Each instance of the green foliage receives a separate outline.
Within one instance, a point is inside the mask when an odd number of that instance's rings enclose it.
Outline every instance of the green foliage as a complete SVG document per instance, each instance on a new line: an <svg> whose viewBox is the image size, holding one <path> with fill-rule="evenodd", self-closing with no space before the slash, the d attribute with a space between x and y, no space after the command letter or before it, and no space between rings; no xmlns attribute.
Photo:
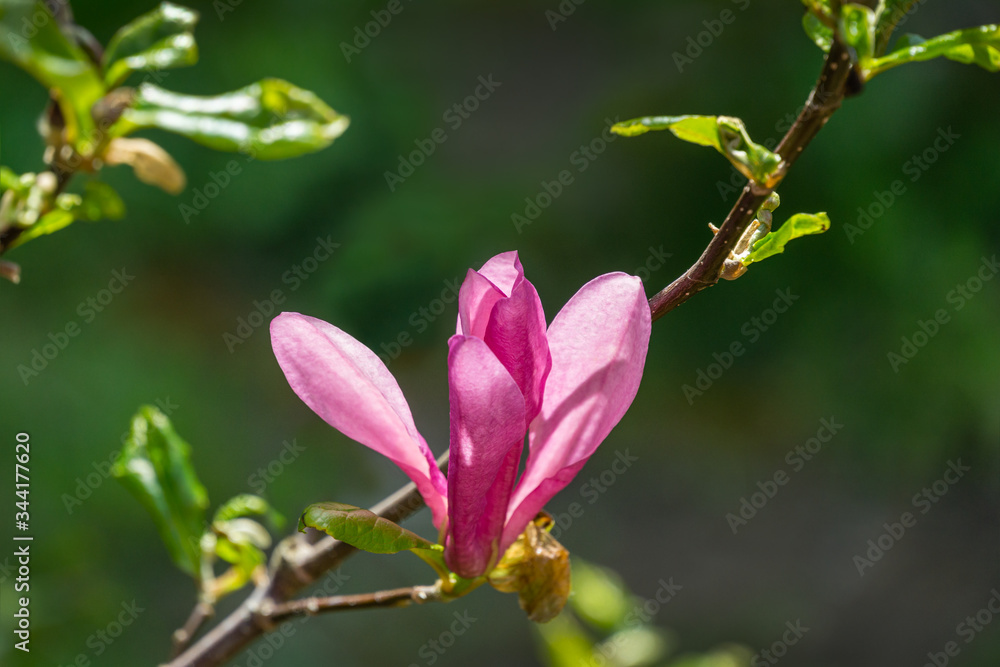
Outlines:
<svg viewBox="0 0 1000 667"><path fill-rule="evenodd" d="M744 266L784 252L785 245L794 239L802 236L823 233L830 228L830 220L825 212L814 214L799 213L794 215L781 226L777 231L773 231L765 235L753 245L750 253L743 261Z"/></svg>
<svg viewBox="0 0 1000 667"><path fill-rule="evenodd" d="M905 35L897 41L894 51L883 57L874 59L868 65L868 79L896 66L908 63L928 60L939 57L944 57L965 64L975 64L991 72L1000 71L1000 24L992 24L974 28L955 31L925 40L917 35Z"/></svg>
<svg viewBox="0 0 1000 667"><path fill-rule="evenodd" d="M442 547L427 540L404 528L365 509L337 502L326 502L309 505L301 516L299 523L299 532L304 531L306 527L311 527L322 531L359 549L373 553L390 554L406 550L424 550L441 551Z"/></svg>
<svg viewBox="0 0 1000 667"><path fill-rule="evenodd" d="M874 57L876 45L876 30L882 5L876 10L864 5L852 3L846 3L841 7L840 24L840 30L846 44L855 50L859 63L863 64Z"/></svg>
<svg viewBox="0 0 1000 667"><path fill-rule="evenodd" d="M139 179L177 195L185 185L183 171L162 148L147 139L123 141L123 137L142 128L158 128L173 132L217 150L238 151L260 160L286 159L325 148L347 128L349 121L310 92L279 79L264 79L233 92L212 96L182 95L146 83L137 90L120 87L132 73L194 65L199 55L193 32L199 13L166 1L117 30L99 61L90 42L79 37L87 31L52 14L42 0L0 0L0 56L27 71L48 89L60 113L47 113L40 127L48 147L46 155L54 173L60 173L58 186L21 192L9 171L0 182L0 188L17 191L0 211L0 252L63 228L78 219L122 216L123 206L109 188L87 190L82 196L61 193L70 177L78 170L97 171L106 165L130 164ZM17 228L13 234L4 234L12 227Z"/></svg>
<svg viewBox="0 0 1000 667"><path fill-rule="evenodd" d="M213 524L221 523L248 516L264 516L276 527L281 527L284 521L283 517L273 509L267 501L260 497L252 494L240 494L223 503L217 510L213 518Z"/></svg>
<svg viewBox="0 0 1000 667"><path fill-rule="evenodd" d="M713 147L724 156L744 175L754 181L769 187L774 184L782 162L780 156L751 140L742 121L738 118L726 116L683 115L679 116L665 116L643 117L617 123L611 128L614 133L628 137L638 136L650 131L669 130L679 139L700 145Z"/></svg>
<svg viewBox="0 0 1000 667"><path fill-rule="evenodd" d="M192 31L199 18L198 12L165 1L156 9L123 26L110 40L102 60L105 84L110 88L118 87L132 72L143 70L156 71L195 64L199 55Z"/></svg>
<svg viewBox="0 0 1000 667"><path fill-rule="evenodd" d="M574 556L573 569L574 592L564 612L548 624L534 626L539 634L544 661L550 667L577 667L600 664L615 667L661 666L666 667L738 667L748 664L750 653L747 649L737 646L716 649L706 654L673 656L674 647L669 634L655 625L655 616L666 602L656 596L644 601L627 589L618 574L606 568L595 566Z"/></svg>
<svg viewBox="0 0 1000 667"><path fill-rule="evenodd" d="M887 70L903 64L944 57L966 64L975 64L991 72L1000 71L1000 24L992 24L950 32L927 40L917 35L905 35L898 40L892 52L884 55L895 27L912 8L917 0L882 0L873 8L857 3L843 3L837 16L829 0L802 0L808 10L803 20L804 31L824 52L829 50L833 40L835 25L847 46L853 50L857 59L857 69L862 79L866 81Z"/></svg>
<svg viewBox="0 0 1000 667"><path fill-rule="evenodd" d="M190 459L190 446L178 436L168 418L154 406L143 406L133 418L130 433L113 468L113 474L149 511L177 567L198 579L200 575L201 564L200 539L205 527L208 499L206 491L197 477Z"/></svg>
<svg viewBox="0 0 1000 667"><path fill-rule="evenodd" d="M258 522L244 517L252 515L265 516L277 527L281 526L283 519L266 500L252 494L242 494L228 500L217 509L210 528L202 539L203 556L207 560L217 557L230 564L229 570L219 577L214 577L208 585L204 587L203 596L211 601L241 588L251 580L256 570L266 563L265 550L271 546L271 539L266 529Z"/></svg>
<svg viewBox="0 0 1000 667"><path fill-rule="evenodd" d="M16 64L29 73L53 93L65 120L67 142L75 146L81 146L96 134L95 125L90 112L91 108L106 92L104 84L96 68L84 51L68 38L40 0L0 0L0 57ZM25 31L24 26L31 26L35 29L30 34Z"/></svg>
<svg viewBox="0 0 1000 667"><path fill-rule="evenodd" d="M98 181L91 181L86 184L82 195L64 193L55 197L53 206L35 222L31 224L10 245L11 249L42 235L50 234L63 228L78 220L82 220L91 222L103 219L118 220L125 215L125 206L117 192L108 184ZM28 206L27 211L38 212L35 208Z"/></svg>
<svg viewBox="0 0 1000 667"><path fill-rule="evenodd" d="M829 0L802 0L808 10L803 18L803 27L806 33L819 48L825 52L829 51L833 41L833 27L835 23L834 13Z"/></svg>
<svg viewBox="0 0 1000 667"><path fill-rule="evenodd" d="M283 520L267 501L255 495L241 494L223 503L217 510L210 524L206 524L207 494L197 476L190 458L190 446L177 435L168 418L155 407L143 406L133 420L128 438L111 472L149 511L176 565L198 583L201 599L209 603L244 586L266 561L265 550L271 546L270 534L262 525L247 516L266 516L278 527ZM215 576L212 565L217 557L232 566L220 576Z"/></svg>
<svg viewBox="0 0 1000 667"><path fill-rule="evenodd" d="M177 94L150 84L143 84L113 130L115 136L123 136L141 128L158 128L179 134L204 145L218 150L243 152L257 159L270 160L287 158L322 149L327 146L347 128L348 119L334 111L314 94L279 79L266 79L235 91L215 96L197 96Z"/></svg>

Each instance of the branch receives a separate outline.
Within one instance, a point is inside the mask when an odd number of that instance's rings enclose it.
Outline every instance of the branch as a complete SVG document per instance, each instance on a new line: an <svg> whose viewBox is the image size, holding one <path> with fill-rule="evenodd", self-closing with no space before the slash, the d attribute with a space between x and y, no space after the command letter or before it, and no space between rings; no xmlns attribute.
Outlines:
<svg viewBox="0 0 1000 667"><path fill-rule="evenodd" d="M408 604L418 587L358 596L341 596L287 602L299 591L339 565L357 550L326 535L317 541L314 533L310 536L297 535L286 539L274 552L269 583L259 587L233 612L182 655L165 667L218 667L261 635L274 629L275 622L292 616L326 611ZM773 188L765 188L751 181L747 185L723 224L697 262L669 286L649 300L653 318L657 319L699 292L717 282L724 263L761 205L783 179L790 167L851 90L849 84L853 69L849 52L837 38L826 58L821 74L802 111L776 149L784 163ZM371 509L375 513L397 523L424 506L423 500L412 482ZM439 459L439 466L447 466L446 454ZM378 602L373 596L387 596Z"/></svg>
<svg viewBox="0 0 1000 667"><path fill-rule="evenodd" d="M413 604L441 601L441 594L438 586L415 586L363 594L307 598L283 603L262 609L261 614L275 624L296 616L315 615L320 613L358 609L392 607L404 607Z"/></svg>
<svg viewBox="0 0 1000 667"><path fill-rule="evenodd" d="M769 188L751 181L745 186L733 208L697 262L682 275L649 300L654 321L683 303L695 294L718 282L723 265L753 219L758 209L783 179L792 165L812 139L826 123L848 92L848 85L853 70L850 54L838 37L834 42L827 56L819 78L800 114L781 141L776 151L782 157L782 165L775 185Z"/></svg>
<svg viewBox="0 0 1000 667"><path fill-rule="evenodd" d="M293 596L327 572L335 569L347 558L357 551L354 547L313 530L306 534L298 533L282 541L273 554L268 581L260 586L234 611L180 656L173 659L166 667L215 667L224 663L257 638L274 629L276 610L293 609L297 603L287 603ZM414 483L410 483L370 509L376 514L397 523L403 521L425 505ZM448 452L438 459L439 468L447 469ZM289 616L309 611L300 612L288 611ZM337 596L343 600L354 596Z"/></svg>
<svg viewBox="0 0 1000 667"><path fill-rule="evenodd" d="M214 615L214 607L203 601L199 601L193 609L188 619L183 626L173 633L173 649L172 658L180 654L185 650L206 620Z"/></svg>

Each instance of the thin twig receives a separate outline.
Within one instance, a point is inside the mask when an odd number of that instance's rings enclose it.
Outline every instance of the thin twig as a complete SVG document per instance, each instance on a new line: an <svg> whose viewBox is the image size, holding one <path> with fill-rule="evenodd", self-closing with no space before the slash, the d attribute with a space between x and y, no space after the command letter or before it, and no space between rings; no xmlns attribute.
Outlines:
<svg viewBox="0 0 1000 667"><path fill-rule="evenodd" d="M287 602L292 596L327 572L335 568L357 550L328 536L312 543L305 535L287 539L275 553L269 585L257 588L241 606L166 667L216 667L235 655L258 637L273 629L277 620L292 615L309 612L310 605L321 599ZM756 212L774 189L759 186L751 182L747 184L730 213L698 261L673 283L649 300L653 318L657 319L700 291L717 282L725 260L753 219ZM807 145L839 106L849 90L852 63L847 48L836 39L827 56L819 79L802 111L776 149L784 161L778 184ZM423 501L412 482L371 509L376 513L395 522L401 521L423 506ZM350 606L342 602L356 596L338 596L326 599L334 610L385 605L372 604ZM443 467L447 462L447 454L438 461Z"/></svg>
<svg viewBox="0 0 1000 667"><path fill-rule="evenodd" d="M173 647L172 658L180 655L190 644L194 637L207 619L214 615L214 607L206 602L200 600L195 606L185 624L173 633Z"/></svg>
<svg viewBox="0 0 1000 667"><path fill-rule="evenodd" d="M354 547L313 530L305 534L298 533L284 540L275 551L272 561L269 582L256 588L242 604L181 655L173 659L166 667L216 667L235 655L251 642L274 628L273 609L291 599L295 594L316 581L324 574L337 568L347 558L357 551ZM394 522L401 522L424 506L423 499L412 482L371 508L373 512ZM438 459L439 468L447 470L448 452Z"/></svg>
<svg viewBox="0 0 1000 667"><path fill-rule="evenodd" d="M681 304L697 293L717 283L725 261L752 221L758 209L783 179L791 166L840 105L846 92L852 69L850 55L841 41L837 38L828 54L819 79L803 109L780 143L776 151L782 157L782 167L775 185L769 188L751 181L744 188L732 209L697 262L682 275L649 300L654 321Z"/></svg>
<svg viewBox="0 0 1000 667"><path fill-rule="evenodd" d="M400 607L442 600L438 586L414 586L363 594L305 598L282 603L261 610L261 614L273 623L278 623L296 616L307 616L330 612L371 608Z"/></svg>

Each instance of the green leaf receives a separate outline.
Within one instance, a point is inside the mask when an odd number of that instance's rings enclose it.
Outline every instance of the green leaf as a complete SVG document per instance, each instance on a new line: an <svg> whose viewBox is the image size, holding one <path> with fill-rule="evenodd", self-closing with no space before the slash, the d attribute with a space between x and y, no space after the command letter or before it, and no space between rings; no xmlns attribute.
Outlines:
<svg viewBox="0 0 1000 667"><path fill-rule="evenodd" d="M392 522L377 515L368 510L345 504L333 502L313 504L306 508L299 521L299 531L303 532L306 527L313 527L355 547L373 553L390 554L406 550L421 549L440 550L441 547Z"/></svg>
<svg viewBox="0 0 1000 667"><path fill-rule="evenodd" d="M200 17L196 11L164 1L156 9L141 16L119 29L109 43L104 55L105 82L109 88L117 87L133 72L144 70L156 71L195 64L199 55L192 31Z"/></svg>
<svg viewBox="0 0 1000 667"><path fill-rule="evenodd" d="M594 565L574 556L572 563L573 594L570 599L570 603L577 614L591 625L604 631L609 631L628 625L629 615L635 607L635 597L627 590L619 576L610 570Z"/></svg>
<svg viewBox="0 0 1000 667"><path fill-rule="evenodd" d="M207 494L197 477L191 462L189 445L178 436L167 417L155 407L143 406L133 418L129 436L112 469L112 473L149 511L175 563L184 571L198 579L200 575L201 552L199 542L206 525Z"/></svg>
<svg viewBox="0 0 1000 667"><path fill-rule="evenodd" d="M637 118L615 124L611 129L614 133L628 137L637 136L650 131L669 130L680 139L700 145L713 147L722 154L744 175L758 183L771 187L776 184L782 161L780 156L751 140L740 118L724 116L683 115L679 116L662 116Z"/></svg>
<svg viewBox="0 0 1000 667"><path fill-rule="evenodd" d="M803 27L806 33L815 44L824 52L828 52L832 46L833 42L833 29L826 25L818 18L814 14L806 13L803 17Z"/></svg>
<svg viewBox="0 0 1000 667"><path fill-rule="evenodd" d="M77 214L77 218L92 222L104 219L118 220L125 216L125 205L119 194L109 184L99 181L90 181L85 186L84 193Z"/></svg>
<svg viewBox="0 0 1000 667"><path fill-rule="evenodd" d="M266 79L241 89L217 96L197 96L174 93L150 84L140 86L132 106L124 111L112 130L116 135L123 136L141 128L158 128L179 134L217 150L242 152L253 158L265 160L288 158L319 150L327 146L347 128L348 118L335 112L313 93L278 79Z"/></svg>
<svg viewBox="0 0 1000 667"><path fill-rule="evenodd" d="M885 0L884 10L880 15L876 32L877 37L875 54L879 56L883 55L887 47L892 34L897 26L917 3L920 0Z"/></svg>
<svg viewBox="0 0 1000 667"><path fill-rule="evenodd" d="M267 501L258 496L250 494L241 494L230 499L224 503L217 509L213 519L213 523L230 521L236 518L255 515L267 517L277 528L283 524L284 519L277 511L273 509Z"/></svg>
<svg viewBox="0 0 1000 667"><path fill-rule="evenodd" d="M9 245L11 249L36 238L56 232L79 220L91 222L106 218L111 219L119 219L124 216L125 210L124 204L117 192L108 184L98 181L91 181L86 184L83 195L69 194L61 194L56 198L53 209L44 214L33 224L28 227Z"/></svg>
<svg viewBox="0 0 1000 667"><path fill-rule="evenodd" d="M876 41L876 30L878 23L878 11L864 5L852 3L846 3L841 6L840 27L845 43L856 51L859 64L864 68L866 62L874 56Z"/></svg>
<svg viewBox="0 0 1000 667"><path fill-rule="evenodd" d="M823 233L829 229L831 222L825 211L815 214L795 214L776 231L770 232L754 244L750 253L742 262L746 266L783 252L787 243L796 238L807 235Z"/></svg>
<svg viewBox="0 0 1000 667"><path fill-rule="evenodd" d="M869 78L897 66L912 62L924 61L939 57L945 57L966 64L975 64L991 72L1000 71L1000 24L991 24L974 28L958 30L925 40L916 35L906 35L898 41L892 52L883 57L874 59L867 67Z"/></svg>
<svg viewBox="0 0 1000 667"><path fill-rule="evenodd" d="M88 155L93 149L98 138L90 109L105 93L104 85L95 66L78 46L64 35L57 22L41 0L0 0L0 57L16 64L28 72L51 91L58 103L66 124L66 138L81 154Z"/></svg>
<svg viewBox="0 0 1000 667"><path fill-rule="evenodd" d="M802 0L808 10L803 18L803 27L806 33L815 44L825 52L828 52L833 42L833 26L835 22L833 11L828 0Z"/></svg>
<svg viewBox="0 0 1000 667"><path fill-rule="evenodd" d="M6 190L10 189L15 190L15 192L21 193L24 189L20 176L18 175L12 170L6 167L0 167L0 190Z"/></svg>

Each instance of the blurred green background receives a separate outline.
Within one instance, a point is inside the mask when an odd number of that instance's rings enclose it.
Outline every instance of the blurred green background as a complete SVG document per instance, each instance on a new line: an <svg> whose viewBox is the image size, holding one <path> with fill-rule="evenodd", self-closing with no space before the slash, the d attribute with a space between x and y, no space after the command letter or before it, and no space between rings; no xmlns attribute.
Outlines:
<svg viewBox="0 0 1000 667"><path fill-rule="evenodd" d="M32 447L32 651L27 664L68 666L82 653L98 665L157 665L194 601L190 582L174 568L146 513L116 482L92 474L115 453L138 405L159 401L188 442L214 505L240 492L261 491L289 518L315 500L371 504L405 480L390 463L330 429L292 394L273 358L265 325L231 351L223 339L278 289L286 300L279 307L329 320L380 352L405 332L413 340L389 363L435 453L447 447L446 339L453 331L455 308L427 317L448 285L498 252L516 248L551 318L582 283L605 271L642 272L650 296L693 263L734 200L729 166L717 154L661 134L614 141L580 173L574 153L600 135L606 121L650 114L717 113L742 117L756 141L777 140L815 82L822 54L801 32L799 2L585 2L552 29L545 11L558 11L558 2L410 3L348 64L341 49L385 2L222 3L187 3L201 11L198 66L163 73L162 87L190 93L219 93L269 75L290 79L352 118L351 128L326 151L286 162L250 162L161 133L144 133L166 147L188 173L188 188L176 198L140 183L123 167L104 172L129 205L125 221L78 224L8 254L23 267L22 285L0 284L0 421L8 459L17 431L30 432ZM990 280L957 311L948 294L974 276L1000 246L1000 77L975 68L939 60L884 73L834 116L784 182L776 223L799 211L827 210L835 226L697 297L655 324L644 379L633 408L575 481L548 508L564 518L559 539L570 551L617 570L639 598L651 598L669 578L684 587L651 621L671 631L676 651L699 652L730 642L765 650L797 619L810 630L781 661L816 667L921 665L952 640L962 648L955 665L996 665L1000 656L1000 619L966 643L955 626L984 607L1000 580L1000 281ZM269 664L404 665L539 665L539 639L510 597L484 589L451 605L328 616L302 624ZM42 143L34 129L47 93L6 62L0 68L1 162L19 172L40 170ZM431 580L417 558L362 555L346 563L340 592L361 592ZM927 36L1000 19L996 3L939 0L922 5L904 28ZM105 43L116 28L154 4L74 2L77 20ZM73 320L83 331L26 386L15 369ZM392 192L384 174L440 126L448 139ZM566 168L575 180L520 234L510 219ZM854 560L908 510L917 523L860 577ZM187 225L179 209L235 158L242 171ZM735 535L726 518L780 470L789 480ZM941 308L951 319L895 373L887 359ZM971 469L923 514L912 500L958 460ZM674 58L726 8L736 17L680 72ZM898 179L906 190L852 243L844 231ZM442 115L475 91L480 75L501 84L457 129ZM123 269L135 279L90 322L78 308ZM738 341L746 351L691 402L683 390ZM10 553L1 551L3 661L12 658ZM844 425L804 466L785 456L817 434L823 418ZM133 601L145 611L110 646L92 638ZM459 612L478 619L443 655L427 649ZM313 253L319 237L341 245L299 283L282 278ZM786 313L769 318L777 289L798 297ZM275 465L287 442L304 449L290 464ZM937 161L914 173L910 160L929 149ZM639 460L620 475L611 466L624 451ZM931 147L948 128L959 137L942 153ZM432 536L425 511L408 526ZM231 664L255 664L260 644ZM14 509L6 502L1 525L10 529Z"/></svg>

